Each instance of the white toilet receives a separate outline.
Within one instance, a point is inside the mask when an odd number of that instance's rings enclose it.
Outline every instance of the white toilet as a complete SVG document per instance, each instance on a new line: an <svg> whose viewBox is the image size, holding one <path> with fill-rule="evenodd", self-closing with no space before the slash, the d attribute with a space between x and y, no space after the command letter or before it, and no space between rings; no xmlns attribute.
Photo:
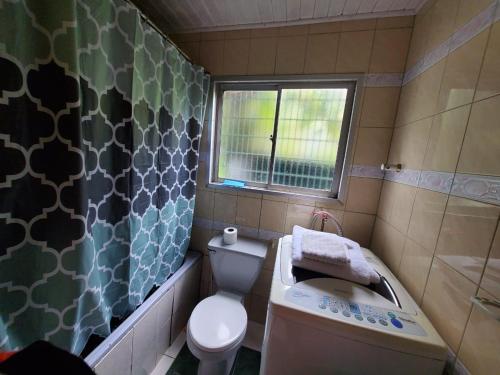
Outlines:
<svg viewBox="0 0 500 375"><path fill-rule="evenodd" d="M212 238L208 245L209 254L212 270L218 289L216 294L201 301L194 309L189 320L187 330L187 343L190 350L200 361L198 369L198 375L225 375L230 373L237 352L245 336L247 324L247 314L243 304L244 296L250 291L260 272L267 250L267 246L265 242L240 237L234 245L225 245L221 235Z"/></svg>

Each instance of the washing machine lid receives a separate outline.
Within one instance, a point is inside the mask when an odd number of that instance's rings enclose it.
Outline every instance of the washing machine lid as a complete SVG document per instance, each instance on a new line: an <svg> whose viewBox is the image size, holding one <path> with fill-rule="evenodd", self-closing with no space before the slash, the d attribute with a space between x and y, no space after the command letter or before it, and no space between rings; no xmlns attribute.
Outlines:
<svg viewBox="0 0 500 375"><path fill-rule="evenodd" d="M246 311L241 302L233 297L222 294L218 294L207 298L200 302L194 309L189 320L188 327L188 332L194 342L200 349L210 352L219 352L230 348L243 338L246 331L247 321L247 316Z"/></svg>

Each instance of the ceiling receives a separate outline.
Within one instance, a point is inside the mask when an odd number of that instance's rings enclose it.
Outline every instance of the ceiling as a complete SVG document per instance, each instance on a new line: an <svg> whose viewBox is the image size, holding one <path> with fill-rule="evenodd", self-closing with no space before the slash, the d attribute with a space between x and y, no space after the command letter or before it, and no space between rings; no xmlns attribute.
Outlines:
<svg viewBox="0 0 500 375"><path fill-rule="evenodd" d="M161 30L168 33L177 32L200 31L208 31L241 28L277 26L329 21L344 19L405 15L414 15L426 0L132 0Z"/></svg>

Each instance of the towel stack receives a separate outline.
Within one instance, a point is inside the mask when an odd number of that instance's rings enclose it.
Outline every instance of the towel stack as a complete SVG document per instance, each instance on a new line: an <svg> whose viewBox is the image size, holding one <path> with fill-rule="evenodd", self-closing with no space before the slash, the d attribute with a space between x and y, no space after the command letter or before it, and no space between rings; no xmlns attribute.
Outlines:
<svg viewBox="0 0 500 375"><path fill-rule="evenodd" d="M306 229L299 226L294 226L292 240L292 264L295 266L366 285L380 282L380 277L366 260L358 243L343 237L334 234L315 231Z"/></svg>

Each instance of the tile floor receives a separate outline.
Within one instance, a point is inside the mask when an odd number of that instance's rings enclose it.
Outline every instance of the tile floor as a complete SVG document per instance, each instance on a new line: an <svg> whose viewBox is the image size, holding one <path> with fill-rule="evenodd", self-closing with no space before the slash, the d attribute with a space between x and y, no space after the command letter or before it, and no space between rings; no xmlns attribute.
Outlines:
<svg viewBox="0 0 500 375"><path fill-rule="evenodd" d="M195 374L191 368L193 365L191 354L186 344L186 333L184 329L172 344L162 356L151 375L171 375L169 370L172 369L172 374L190 375L191 373ZM260 362L260 354L264 332L264 325L249 320L245 338L242 345L244 347L239 351L237 360L233 370L233 374L246 374L259 373L254 370L256 360ZM172 366L177 357L179 357L174 369ZM185 370L186 374L181 373Z"/></svg>

